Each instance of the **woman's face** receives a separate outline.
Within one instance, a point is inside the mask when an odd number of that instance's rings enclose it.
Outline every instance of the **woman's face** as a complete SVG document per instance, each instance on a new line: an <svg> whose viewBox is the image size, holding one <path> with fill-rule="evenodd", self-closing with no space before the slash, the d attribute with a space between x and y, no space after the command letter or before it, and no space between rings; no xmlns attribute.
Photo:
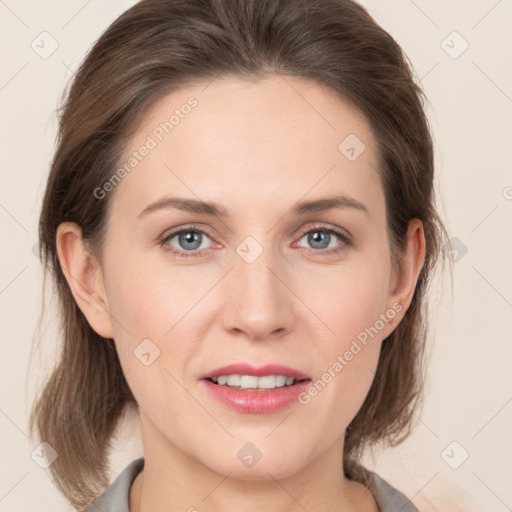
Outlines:
<svg viewBox="0 0 512 512"><path fill-rule="evenodd" d="M126 169L95 193L98 197L112 194L111 213L101 262L105 296L111 321L111 332L103 333L114 338L123 370L139 406L146 456L163 457L172 452L221 474L245 479L282 478L301 470L319 458L342 448L345 429L362 405L376 370L382 340L390 334L405 310L394 290L398 281L392 269L386 226L385 198L377 170L377 145L369 126L360 113L314 82L299 78L274 76L255 82L224 78L175 91L160 101L144 119L119 166ZM229 380L233 387L220 386L202 377L233 363L251 366L254 371L265 365L284 365L290 373L311 380L285 388L263 391L242 391L237 384L251 387L282 384L282 378ZM261 374L286 376L286 368L267 368ZM253 375L250 367L215 373ZM216 214L198 205L202 202L215 204ZM182 200L181 207L170 198ZM321 202L336 197L338 202Z"/></svg>

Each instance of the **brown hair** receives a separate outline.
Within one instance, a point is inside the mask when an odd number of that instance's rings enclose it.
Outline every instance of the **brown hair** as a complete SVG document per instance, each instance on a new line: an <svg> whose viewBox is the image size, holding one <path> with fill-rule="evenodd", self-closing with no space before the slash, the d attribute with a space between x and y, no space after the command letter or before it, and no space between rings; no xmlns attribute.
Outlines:
<svg viewBox="0 0 512 512"><path fill-rule="evenodd" d="M383 344L375 377L367 398L346 432L344 454L346 475L364 481L365 469L357 462L365 447L383 440L395 445L409 434L414 412L420 403L423 378L422 365L425 341L425 291L446 233L434 207L433 146L423 106L425 98L398 43L358 4L350 0L143 0L118 17L95 43L77 72L60 112L57 146L47 184L39 224L40 252L46 270L52 275L59 297L63 343L61 357L34 405L30 420L31 433L36 429L40 438L55 448L60 455L49 468L59 489L78 508L91 502L108 483L108 459L111 437L122 414L135 400L123 374L113 340L102 338L91 328L72 297L56 253L56 232L60 222L75 221L98 254L103 243L111 193L100 201L94 194L112 175L141 120L155 102L179 87L224 75L255 79L274 73L308 78L332 88L342 98L364 113L378 141L381 177L386 198L388 228L394 260L398 259L410 219L417 218L423 222L427 252L411 304L403 320Z"/></svg>

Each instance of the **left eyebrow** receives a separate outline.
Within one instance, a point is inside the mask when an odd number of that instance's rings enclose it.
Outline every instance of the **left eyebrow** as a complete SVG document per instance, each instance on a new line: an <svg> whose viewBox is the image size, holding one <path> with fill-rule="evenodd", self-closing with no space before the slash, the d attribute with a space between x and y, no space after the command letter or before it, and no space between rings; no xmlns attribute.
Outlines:
<svg viewBox="0 0 512 512"><path fill-rule="evenodd" d="M228 217L228 213L226 209L214 203L192 199L172 197L165 197L149 205L141 211L138 217L142 217L152 212L162 209L169 209L173 208L194 213L206 214L211 216ZM336 195L298 203L292 210L292 214L299 216L307 213L327 210L332 209L352 208L368 214L368 210L365 205L353 198L343 195Z"/></svg>
<svg viewBox="0 0 512 512"><path fill-rule="evenodd" d="M351 208L362 211L367 214L369 213L367 208L364 204L353 198L343 195L335 195L327 197L299 203L293 208L292 213L296 215L301 215L312 212L315 212L332 209Z"/></svg>

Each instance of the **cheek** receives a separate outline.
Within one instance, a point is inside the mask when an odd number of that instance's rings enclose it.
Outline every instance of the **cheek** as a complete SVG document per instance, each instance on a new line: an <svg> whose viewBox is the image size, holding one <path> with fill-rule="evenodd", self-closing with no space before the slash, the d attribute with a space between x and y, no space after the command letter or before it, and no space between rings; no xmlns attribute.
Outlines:
<svg viewBox="0 0 512 512"><path fill-rule="evenodd" d="M356 261L340 265L336 272L330 272L318 276L317 286L302 288L302 294L307 298L307 302L326 326L327 339L332 340L326 345L334 351L347 349L352 339L360 338L363 342L365 337L364 333L369 329L375 334L375 327L380 332L384 327L381 318L386 309L389 296L390 270L389 262L384 258L380 260L375 257L360 258Z"/></svg>
<svg viewBox="0 0 512 512"><path fill-rule="evenodd" d="M106 263L106 274L108 278L105 282L116 347L127 380L139 404L150 403L156 398L146 396L153 389L170 389L171 373L181 382L183 376L175 373L181 370L195 349L191 330L187 344L175 333L182 333L188 319L187 313L193 306L192 298L198 299L186 284L167 273L148 268L147 261L139 260L132 255L127 255L123 258L111 258L111 264ZM171 361L179 361L180 365L171 365Z"/></svg>
<svg viewBox="0 0 512 512"><path fill-rule="evenodd" d="M154 272L144 268L144 263L125 259L121 265L111 267L107 289L109 300L109 307L113 321L115 344L128 385L133 393L141 411L158 423L165 424L170 402L174 410L184 411L184 414L199 414L194 408L194 403L179 384L183 380L183 369L186 368L191 356L197 348L194 342L193 331L188 329L186 313L193 305L192 300L195 295L191 293L190 288L173 279L172 286L165 279L161 272ZM129 273L125 272L137 268L142 271ZM183 340L183 334L189 334L189 339Z"/></svg>
<svg viewBox="0 0 512 512"><path fill-rule="evenodd" d="M120 336L124 336L127 330L134 339L143 338L163 339L178 321L183 317L193 304L193 300L196 294L191 291L190 282L184 282L179 277L179 273L174 273L166 269L151 269L145 261L132 258L125 258L121 264L111 266L107 274L109 278L106 284L110 314L119 322L114 322L114 328Z"/></svg>
<svg viewBox="0 0 512 512"><path fill-rule="evenodd" d="M303 403L311 408L311 415L320 415L329 410L330 420L326 416L325 421L333 421L341 427L348 424L355 415L362 404L369 390L377 368L384 329L386 325L386 307L388 296L390 269L385 259L372 258L365 262L361 259L358 264L340 268L339 272L319 281L323 284L308 293L308 304L321 320L322 336L315 336L315 367L319 369L315 382L303 399Z"/></svg>

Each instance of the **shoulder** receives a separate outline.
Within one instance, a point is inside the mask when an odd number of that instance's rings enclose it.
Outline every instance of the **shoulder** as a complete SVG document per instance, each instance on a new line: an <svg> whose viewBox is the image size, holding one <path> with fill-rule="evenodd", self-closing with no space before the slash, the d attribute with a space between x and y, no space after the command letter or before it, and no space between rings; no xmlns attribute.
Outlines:
<svg viewBox="0 0 512 512"><path fill-rule="evenodd" d="M144 458L138 458L131 462L117 477L112 483L84 512L96 512L100 510L103 512L129 512L129 496L130 488L137 475L141 472L144 466ZM396 512L398 509L401 512L417 512L416 508L406 496L378 475L370 471L366 471L367 476L367 480L366 484L372 493L379 507L379 512Z"/></svg>
<svg viewBox="0 0 512 512"><path fill-rule="evenodd" d="M141 472L144 466L144 457L136 459L126 466L123 470L102 494L92 503L86 508L84 512L97 512L101 509L101 512L129 512L129 498L130 488L137 475Z"/></svg>
<svg viewBox="0 0 512 512"><path fill-rule="evenodd" d="M417 512L417 508L413 504L402 492L392 486L385 480L375 473L368 471L368 479L367 484L378 504L380 512L394 512L399 510L402 512Z"/></svg>

